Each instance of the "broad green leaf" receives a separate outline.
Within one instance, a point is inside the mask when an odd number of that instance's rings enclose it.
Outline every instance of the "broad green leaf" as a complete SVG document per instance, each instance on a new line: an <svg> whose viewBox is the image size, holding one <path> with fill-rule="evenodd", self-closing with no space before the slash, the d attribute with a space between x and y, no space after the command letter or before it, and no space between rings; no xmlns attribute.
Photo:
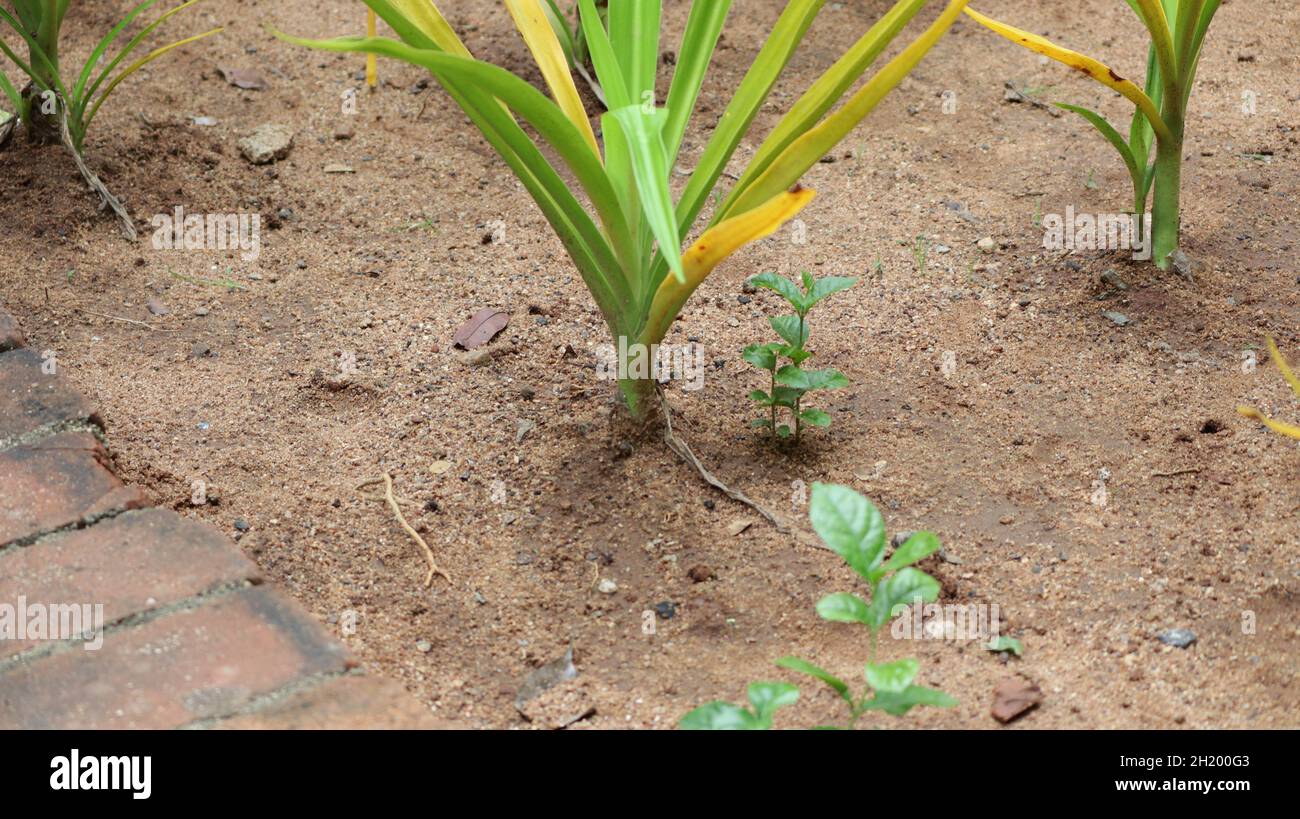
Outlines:
<svg viewBox="0 0 1300 819"><path fill-rule="evenodd" d="M865 670L866 679L871 688L878 692L903 693L911 684L919 670L919 661L909 658L885 664L866 664Z"/></svg>
<svg viewBox="0 0 1300 819"><path fill-rule="evenodd" d="M777 433L778 437L783 438L788 438L792 433L792 431L788 425L782 425L777 428Z"/></svg>
<svg viewBox="0 0 1300 819"><path fill-rule="evenodd" d="M894 614L895 607L909 605L918 600L929 603L937 599L941 589L938 581L922 571L908 567L881 581L874 589L867 621L874 631L880 629Z"/></svg>
<svg viewBox="0 0 1300 819"><path fill-rule="evenodd" d="M833 369L814 371L805 371L794 365L786 365L778 370L776 374L777 383L805 391L845 388L851 383L843 374Z"/></svg>
<svg viewBox="0 0 1300 819"><path fill-rule="evenodd" d="M761 369L772 371L776 368L776 354L771 344L756 344L746 347L742 354L743 360Z"/></svg>
<svg viewBox="0 0 1300 819"><path fill-rule="evenodd" d="M759 418L751 420L750 424L751 428L759 429L762 428L766 428L770 429L772 426L772 420L769 418Z"/></svg>
<svg viewBox="0 0 1300 819"><path fill-rule="evenodd" d="M858 277L846 277L828 276L816 281L805 303L805 310L809 310L818 303L834 293L850 288L858 282Z"/></svg>
<svg viewBox="0 0 1300 819"><path fill-rule="evenodd" d="M940 541L933 533L923 531L915 533L904 542L890 557L881 568L882 573L896 571L913 564L938 551L941 547Z"/></svg>
<svg viewBox="0 0 1300 819"><path fill-rule="evenodd" d="M854 703L847 683L831 674L820 667L799 658L791 656L787 656L776 661L777 666L791 670L811 676L823 682L834 690L851 705Z"/></svg>
<svg viewBox="0 0 1300 819"><path fill-rule="evenodd" d="M827 427L831 425L832 419L830 415L822 410L814 409L808 409L800 411L800 419L805 423L815 427Z"/></svg>
<svg viewBox="0 0 1300 819"><path fill-rule="evenodd" d="M754 390L749 395L750 399L766 406L771 406L773 402L772 397L762 390ZM770 419L766 422L770 424Z"/></svg>
<svg viewBox="0 0 1300 819"><path fill-rule="evenodd" d="M796 402L804 395L803 391L788 387L778 386L773 391L772 396L773 402L778 406L794 409Z"/></svg>
<svg viewBox="0 0 1300 819"><path fill-rule="evenodd" d="M809 337L810 329L808 322L797 316L783 316L769 317L769 322L773 329L787 344L796 349L802 349Z"/></svg>
<svg viewBox="0 0 1300 819"><path fill-rule="evenodd" d="M811 493L809 515L813 528L828 547L845 559L851 568L865 579L880 560L885 543L885 528L883 519L876 507L864 497L847 486L831 484L814 483Z"/></svg>
<svg viewBox="0 0 1300 819"><path fill-rule="evenodd" d="M861 706L863 710L882 710L893 716L903 716L914 707L920 705L939 707L954 707L958 701L942 691L913 685L901 692L878 691L872 700L866 702Z"/></svg>
<svg viewBox="0 0 1300 819"><path fill-rule="evenodd" d="M733 704L724 702L713 702L699 707L685 715L679 722L677 728L684 730L758 730L765 727L752 712Z"/></svg>
<svg viewBox="0 0 1300 819"><path fill-rule="evenodd" d="M775 273L767 272L750 277L748 283L756 287L760 287L774 291L799 311L803 300L802 295L796 285L788 279Z"/></svg>
<svg viewBox="0 0 1300 819"><path fill-rule="evenodd" d="M781 682L756 682L750 684L747 691L749 700L758 719L769 728L776 710L794 704L799 699L799 689L793 684Z"/></svg>
<svg viewBox="0 0 1300 819"><path fill-rule="evenodd" d="M834 622L858 623L869 624L869 612L868 605L860 598L854 595L845 593L837 593L824 596L816 605L816 611L823 619Z"/></svg>

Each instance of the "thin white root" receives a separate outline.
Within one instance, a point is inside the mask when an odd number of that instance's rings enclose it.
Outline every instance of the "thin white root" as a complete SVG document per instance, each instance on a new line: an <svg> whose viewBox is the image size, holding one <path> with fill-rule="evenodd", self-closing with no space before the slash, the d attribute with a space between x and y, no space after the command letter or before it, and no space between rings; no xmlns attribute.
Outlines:
<svg viewBox="0 0 1300 819"><path fill-rule="evenodd" d="M695 469L706 482L734 500L751 508L764 517L781 533L788 534L789 530L776 516L741 492L726 485L713 475L698 459L684 440L677 438L673 430L671 418L671 408L662 390L657 388L659 395L665 420L664 440L670 449Z"/></svg>
<svg viewBox="0 0 1300 819"><path fill-rule="evenodd" d="M68 127L65 103L61 99L61 133L63 144L71 154L81 174L92 190L100 196L101 202L100 209L107 207L113 210L120 220L123 233L129 240L136 241L138 237L134 224L126 208L108 189L104 184L88 166L72 141Z"/></svg>
<svg viewBox="0 0 1300 819"><path fill-rule="evenodd" d="M381 478L386 488L383 498L387 503L405 532L422 548L429 568L423 583L424 588L430 587L435 574L444 578L448 583L452 582L450 576L437 566L433 552L421 535L412 528L403 515L398 500L394 494L392 478L386 471ZM365 487L379 483L380 479L374 479L361 484L356 488L359 490Z"/></svg>

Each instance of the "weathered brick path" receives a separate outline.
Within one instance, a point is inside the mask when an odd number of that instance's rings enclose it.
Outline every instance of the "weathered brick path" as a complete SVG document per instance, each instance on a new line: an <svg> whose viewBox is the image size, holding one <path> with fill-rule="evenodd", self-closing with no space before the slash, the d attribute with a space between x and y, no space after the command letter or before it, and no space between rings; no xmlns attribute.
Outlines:
<svg viewBox="0 0 1300 819"><path fill-rule="evenodd" d="M155 507L139 488L127 486L113 473L100 421L91 405L26 344L15 320L0 309L0 728L445 728L396 682L361 674L344 648L286 594L261 582L257 569L232 541L213 527ZM31 627L4 629L4 617L15 618L20 602L30 605L100 604L103 608L103 646L87 651L85 640L45 639Z"/></svg>

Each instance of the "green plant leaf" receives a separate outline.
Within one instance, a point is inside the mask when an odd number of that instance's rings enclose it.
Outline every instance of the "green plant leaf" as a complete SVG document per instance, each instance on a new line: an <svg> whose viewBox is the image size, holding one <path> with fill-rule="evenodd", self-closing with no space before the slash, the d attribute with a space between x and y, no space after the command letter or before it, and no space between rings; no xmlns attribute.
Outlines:
<svg viewBox="0 0 1300 819"><path fill-rule="evenodd" d="M900 692L877 691L873 699L862 704L862 710L882 710L893 716L903 716L914 707L918 705L926 705L936 707L952 707L958 704L954 698L939 690L912 685Z"/></svg>
<svg viewBox="0 0 1300 819"><path fill-rule="evenodd" d="M805 304L805 312L821 301L833 294L849 288L856 284L859 279L855 277L844 277L828 276L816 281Z"/></svg>
<svg viewBox="0 0 1300 819"><path fill-rule="evenodd" d="M799 389L805 392L815 390L835 389L847 387L850 382L843 374L833 369L814 371L805 371L794 365L787 365L777 370L776 379L779 384Z"/></svg>
<svg viewBox="0 0 1300 819"><path fill-rule="evenodd" d="M618 121L628 144L629 154L643 213L660 247L660 252L679 282L685 283L685 275L681 257L681 244L676 225L672 200L668 185L669 167L663 140L663 128L667 121L667 111L655 108L650 114L641 105L632 105L610 111Z"/></svg>
<svg viewBox="0 0 1300 819"><path fill-rule="evenodd" d="M883 519L876 507L864 497L847 486L831 484L814 483L811 493L809 515L814 530L830 549L840 555L865 580L881 559L885 543L885 528Z"/></svg>
<svg viewBox="0 0 1300 819"><path fill-rule="evenodd" d="M754 390L749 395L750 399L766 406L771 406L773 403L773 399L765 391L759 390ZM770 419L768 419L768 423L770 424Z"/></svg>
<svg viewBox="0 0 1300 819"><path fill-rule="evenodd" d="M834 622L856 623L869 624L869 608L866 602L854 595L846 593L837 593L824 596L816 605L816 611L823 619Z"/></svg>
<svg viewBox="0 0 1300 819"><path fill-rule="evenodd" d="M830 687L852 706L853 700L848 684L816 665L796 657L788 656L775 661L777 666L791 670L811 676L821 681Z"/></svg>
<svg viewBox="0 0 1300 819"><path fill-rule="evenodd" d="M759 730L765 727L754 714L748 710L727 702L712 702L697 708L682 717L677 727L683 730Z"/></svg>
<svg viewBox="0 0 1300 819"><path fill-rule="evenodd" d="M749 700L759 721L765 723L765 727L770 727L775 712L780 708L794 704L799 699L799 689L793 684L782 682L756 682L750 684L747 691Z"/></svg>
<svg viewBox="0 0 1300 819"><path fill-rule="evenodd" d="M774 291L794 307L797 311L801 310L803 299L802 295L796 285L788 279L777 274L768 272L755 275L748 280L749 284Z"/></svg>
<svg viewBox="0 0 1300 819"><path fill-rule="evenodd" d="M874 629L879 629L893 616L895 607L909 605L918 599L927 603L936 600L941 590L939 583L934 578L923 572L909 566L880 582L874 589L867 622Z"/></svg>
<svg viewBox="0 0 1300 819"><path fill-rule="evenodd" d="M802 320L797 316L778 316L769 318L769 322L775 332L793 348L802 349L809 337L810 328L807 322Z"/></svg>
<svg viewBox="0 0 1300 819"><path fill-rule="evenodd" d="M755 344L745 348L742 354L743 360L763 370L776 370L776 352L772 344Z"/></svg>
<svg viewBox="0 0 1300 819"><path fill-rule="evenodd" d="M874 664L868 663L865 667L865 675L868 683L876 692L902 693L909 687L919 670L919 661L909 658L885 664Z"/></svg>
<svg viewBox="0 0 1300 819"><path fill-rule="evenodd" d="M800 418L802 422L812 426L822 428L831 426L832 421L831 415L821 410L815 409L805 409L800 412Z"/></svg>
<svg viewBox="0 0 1300 819"><path fill-rule="evenodd" d="M803 391L788 387L778 386L773 391L772 398L775 405L794 409L795 403L804 395Z"/></svg>
<svg viewBox="0 0 1300 819"><path fill-rule="evenodd" d="M923 559L941 548L940 542L936 536L929 532L917 532L907 539L890 557L880 569L885 573L898 570L911 565Z"/></svg>
<svg viewBox="0 0 1300 819"><path fill-rule="evenodd" d="M677 53L677 61L666 106L669 112L669 120L665 130L665 141L671 157L676 159L690 118L695 108L705 74L710 63L731 5L732 0L708 0L708 2L693 2Z"/></svg>
<svg viewBox="0 0 1300 819"><path fill-rule="evenodd" d="M1120 154L1130 174L1135 190L1140 190L1143 183L1145 171L1145 162L1139 162L1130 146L1119 132L1105 119L1100 115L1084 107L1058 102L1056 106L1062 109L1073 112L1081 116L1095 127L1102 135Z"/></svg>

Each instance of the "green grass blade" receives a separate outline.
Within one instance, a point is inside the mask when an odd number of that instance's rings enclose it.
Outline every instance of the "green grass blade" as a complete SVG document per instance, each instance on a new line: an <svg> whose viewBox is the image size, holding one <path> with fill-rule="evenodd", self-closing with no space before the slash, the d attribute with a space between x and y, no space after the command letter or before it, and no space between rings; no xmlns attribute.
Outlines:
<svg viewBox="0 0 1300 819"><path fill-rule="evenodd" d="M731 5L732 0L709 0L693 3L678 51L678 62L672 79L666 107L670 111L664 138L670 159L674 164L714 52Z"/></svg>
<svg viewBox="0 0 1300 819"><path fill-rule="evenodd" d="M630 94L634 103L655 103L655 84L659 54L659 43L661 16L661 0L617 0L609 5L609 34Z"/></svg>
<svg viewBox="0 0 1300 819"><path fill-rule="evenodd" d="M845 137L875 108L878 103L910 73L963 12L969 0L951 0L935 22L859 89L841 108L791 143L767 168L724 209L720 209L724 218L729 218L757 207L775 195L795 184L806 171Z"/></svg>
<svg viewBox="0 0 1300 819"><path fill-rule="evenodd" d="M928 0L899 0L894 6L805 92L763 142L723 206L723 211L796 139L815 125L865 72Z"/></svg>
<svg viewBox="0 0 1300 819"><path fill-rule="evenodd" d="M729 103L702 154L678 203L676 211L679 235L687 235L741 140L826 0L790 0ZM713 224L720 220L716 215Z"/></svg>
<svg viewBox="0 0 1300 819"><path fill-rule="evenodd" d="M135 61L114 78L94 102L84 119L83 127L88 127L102 104L123 81L143 67L174 49L217 34L225 29L215 28L205 32L177 41L155 49L145 56Z"/></svg>
<svg viewBox="0 0 1300 819"><path fill-rule="evenodd" d="M95 66L106 51L126 27L140 14L157 3L159 0L146 0L136 6L106 35L100 40L85 63L72 91L73 100L79 99L87 84Z"/></svg>
<svg viewBox="0 0 1300 819"><path fill-rule="evenodd" d="M600 17L593 0L580 0L580 21L591 59L601 86L605 92L609 110L626 107L633 104L633 99L619 62Z"/></svg>
<svg viewBox="0 0 1300 819"><path fill-rule="evenodd" d="M1076 113L1093 125L1120 154L1135 184L1139 184L1144 172L1143 168L1138 162L1131 148L1120 133L1103 117L1097 113L1081 106L1058 102L1053 104L1059 108Z"/></svg>
<svg viewBox="0 0 1300 819"><path fill-rule="evenodd" d="M1206 0L1196 24L1189 57L1182 80L1184 95L1184 111L1194 84L1205 37L1212 22L1221 4L1221 0Z"/></svg>
<svg viewBox="0 0 1300 819"><path fill-rule="evenodd" d="M686 282L680 257L681 248L675 222L675 214L668 184L669 170L663 138L663 130L667 120L667 112L660 108L647 115L642 105L632 105L609 112L619 121L624 138L628 141L629 155L643 214L652 233L659 243L661 253L679 282ZM649 283L643 281L639 293L648 300Z"/></svg>
<svg viewBox="0 0 1300 819"><path fill-rule="evenodd" d="M43 71L39 72L15 53L4 41L0 38L0 50L42 90L54 90L65 100L68 96L58 71L56 62L51 58L33 36L29 34L22 24L0 6L0 18L18 33L28 47L30 55ZM42 77L47 75L55 87L50 89Z"/></svg>
<svg viewBox="0 0 1300 819"><path fill-rule="evenodd" d="M125 58L129 56L142 42L171 17L199 1L197 0L187 0L189 1L166 12L131 39L106 67L99 73L84 94L79 92L74 102L78 118L86 110L86 106L95 98L99 88Z"/></svg>

